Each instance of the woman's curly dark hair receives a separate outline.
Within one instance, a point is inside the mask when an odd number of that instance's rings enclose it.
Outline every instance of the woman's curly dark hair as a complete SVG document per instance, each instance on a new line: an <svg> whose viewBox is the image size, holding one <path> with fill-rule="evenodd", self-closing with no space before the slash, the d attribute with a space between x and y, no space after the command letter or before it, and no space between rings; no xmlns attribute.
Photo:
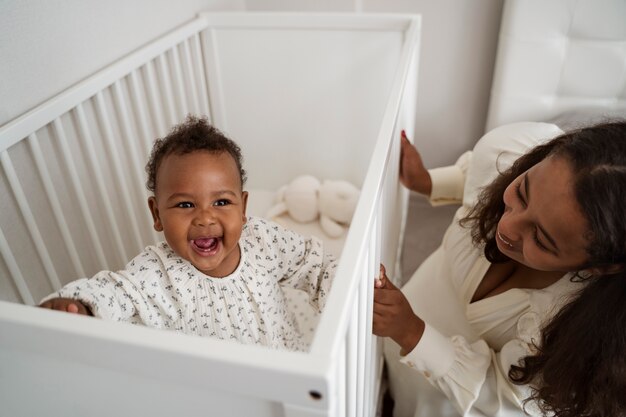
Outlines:
<svg viewBox="0 0 626 417"><path fill-rule="evenodd" d="M508 185L517 177L548 156L554 155L567 159L574 174L574 188L576 199L589 225L586 251L589 259L580 269L590 268L591 274L586 274L587 283L577 296L558 312L543 329L540 343L535 354L524 358L509 370L509 378L517 384L529 384L533 389L532 397L544 413L562 417L586 416L593 417L626 416L626 273L624 269L626 262L626 121L614 121L587 127L567 133L533 149L519 159L482 191L477 204L460 223L470 228L474 243L483 246L486 258L493 263L504 262L509 259L498 250L495 240L496 227L504 211L503 194ZM581 271L573 271L581 279Z"/></svg>
<svg viewBox="0 0 626 417"><path fill-rule="evenodd" d="M246 173L242 165L243 158L240 147L216 128L208 123L207 118L188 115L184 122L175 126L166 137L155 139L149 160L145 168L148 176L146 186L149 191L155 192L157 171L161 163L166 156L172 154L181 155L197 151L206 151L212 153L227 153L231 155L237 166L239 172L242 188L246 180Z"/></svg>

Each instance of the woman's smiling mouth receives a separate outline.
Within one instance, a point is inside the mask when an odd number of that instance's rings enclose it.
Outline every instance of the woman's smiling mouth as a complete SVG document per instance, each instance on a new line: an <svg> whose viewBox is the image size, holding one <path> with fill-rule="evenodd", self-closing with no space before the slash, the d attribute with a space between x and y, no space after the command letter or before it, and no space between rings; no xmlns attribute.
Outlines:
<svg viewBox="0 0 626 417"><path fill-rule="evenodd" d="M501 242L509 248L509 249L514 250L515 248L513 244L508 241L506 237L505 237L498 231L496 231L497 238L498 238L500 242Z"/></svg>

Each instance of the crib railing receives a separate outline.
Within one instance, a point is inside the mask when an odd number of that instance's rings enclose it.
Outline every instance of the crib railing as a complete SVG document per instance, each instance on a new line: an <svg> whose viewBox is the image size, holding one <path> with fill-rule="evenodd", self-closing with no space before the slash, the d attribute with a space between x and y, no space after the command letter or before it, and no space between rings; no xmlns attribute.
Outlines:
<svg viewBox="0 0 626 417"><path fill-rule="evenodd" d="M108 415L123 408L125 413L135 407L126 400L130 386L137 401L144 400L138 414L203 416L208 403L214 415L297 416L373 416L377 408L382 368L380 342L371 334L373 282L382 261L391 277L397 272L407 195L398 182L400 129L412 131L414 123L420 19L416 16L336 15L234 15L204 15L124 58L17 119L0 128L1 195L12 196L1 201L0 233L1 275L9 278L0 280L2 299L33 305L44 296L75 277L89 276L101 269L118 269L145 246L158 240L145 205L143 165L154 138L162 136L188 113L208 114L215 120L223 117L215 103L219 95L210 85L214 75L207 69L214 45L206 44L215 22L264 21L273 27L316 26L333 30L369 29L400 34L401 49L394 73L357 207L331 292L308 353L284 352L93 320L31 308L11 302L0 302L0 405L11 416L33 415L55 405L79 416L88 407L93 415ZM40 369L76 381L98 381L99 393L90 392L87 385L57 384L51 389L41 382ZM171 395L153 396L158 387L169 387ZM123 400L101 403L102 396ZM206 404L198 404L191 394L202 397Z"/></svg>
<svg viewBox="0 0 626 417"><path fill-rule="evenodd" d="M372 312L374 280L379 274L379 264L384 263L388 275L394 279L400 272L399 264L406 213L408 193L399 183L400 130L412 131L416 105L417 67L419 28L419 20L415 19L411 24L405 35L404 49L378 136L360 198L372 204L359 204L353 219L342 257L356 262L341 262L336 275L343 278L337 282L328 300L328 308L322 316L311 349L311 354L317 354L330 359L331 390L336 390L336 403L331 405L332 415L343 416L373 416L380 404L380 388L383 366L381 340L372 335Z"/></svg>

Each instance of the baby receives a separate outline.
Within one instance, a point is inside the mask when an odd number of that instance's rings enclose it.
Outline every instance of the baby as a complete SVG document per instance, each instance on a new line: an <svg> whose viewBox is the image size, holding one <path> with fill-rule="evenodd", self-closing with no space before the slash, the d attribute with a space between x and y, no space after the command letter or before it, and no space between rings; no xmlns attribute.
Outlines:
<svg viewBox="0 0 626 417"><path fill-rule="evenodd" d="M240 342L293 350L306 350L307 346L297 326L293 313L288 309L283 288L288 286L308 292L311 305L320 312L323 307L336 267L336 259L325 253L321 242L315 238L306 238L263 219L245 216L248 193L242 189L246 179L240 148L205 120L189 116L185 122L177 126L163 139L156 139L146 170L148 174L147 187L154 195L147 199L156 230L164 233L165 241L145 249L120 271L101 271L94 276L72 282L42 301L41 307L184 332L190 334L236 340Z"/></svg>

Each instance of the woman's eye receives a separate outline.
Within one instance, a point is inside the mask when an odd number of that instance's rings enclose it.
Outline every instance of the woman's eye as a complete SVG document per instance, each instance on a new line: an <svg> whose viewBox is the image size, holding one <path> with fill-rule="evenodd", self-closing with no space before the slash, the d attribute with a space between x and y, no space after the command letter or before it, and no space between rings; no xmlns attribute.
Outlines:
<svg viewBox="0 0 626 417"><path fill-rule="evenodd" d="M536 245L542 250L548 252L549 250L539 239L536 231L534 234L533 232L533 238L534 240Z"/></svg>
<svg viewBox="0 0 626 417"><path fill-rule="evenodd" d="M181 208L193 208L193 203L189 202L181 202L177 204L176 207Z"/></svg>
<svg viewBox="0 0 626 417"><path fill-rule="evenodd" d="M524 206L526 206L526 201L521 192L521 182L519 182L516 186L515 188L517 197L521 201Z"/></svg>

